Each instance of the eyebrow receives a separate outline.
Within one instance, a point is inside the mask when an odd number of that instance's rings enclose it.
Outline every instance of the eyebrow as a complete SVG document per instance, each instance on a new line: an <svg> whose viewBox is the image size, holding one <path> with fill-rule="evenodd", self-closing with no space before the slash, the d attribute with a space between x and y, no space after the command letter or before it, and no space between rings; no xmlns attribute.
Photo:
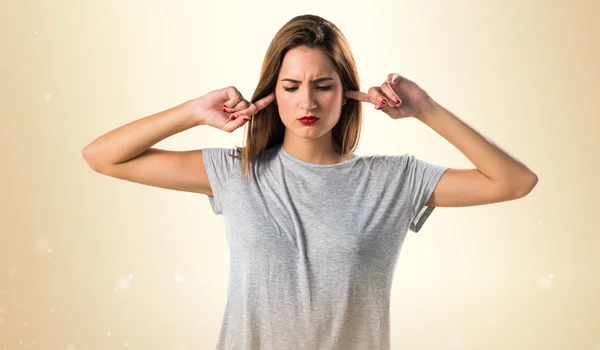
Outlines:
<svg viewBox="0 0 600 350"><path fill-rule="evenodd" d="M323 77L311 81L311 83L318 83L323 81L334 80L333 78L329 77ZM300 81L292 79L286 78L285 79L281 79L281 81L288 81L294 83L301 83Z"/></svg>

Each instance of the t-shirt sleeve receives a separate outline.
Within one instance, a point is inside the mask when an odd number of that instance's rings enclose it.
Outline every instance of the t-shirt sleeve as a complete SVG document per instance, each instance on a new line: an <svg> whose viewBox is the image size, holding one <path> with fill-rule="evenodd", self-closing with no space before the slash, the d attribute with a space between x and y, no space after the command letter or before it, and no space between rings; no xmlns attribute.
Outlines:
<svg viewBox="0 0 600 350"><path fill-rule="evenodd" d="M442 176L448 167L434 164L421 160L412 155L408 155L406 159L405 176L405 183L406 189L411 201L412 211L411 221L409 229L414 232L418 232L432 213L435 207L431 206L426 206L427 201L429 200Z"/></svg>
<svg viewBox="0 0 600 350"><path fill-rule="evenodd" d="M217 215L222 214L223 208L223 200L226 184L230 179L235 167L236 159L231 156L232 155L237 154L235 148L202 148L203 163L212 189L213 196L207 196L213 211Z"/></svg>

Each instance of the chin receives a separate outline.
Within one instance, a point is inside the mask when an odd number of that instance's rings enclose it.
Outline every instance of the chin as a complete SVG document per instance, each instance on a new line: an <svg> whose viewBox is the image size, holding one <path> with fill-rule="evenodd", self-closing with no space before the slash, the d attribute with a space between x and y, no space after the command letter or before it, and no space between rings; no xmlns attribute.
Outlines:
<svg viewBox="0 0 600 350"><path fill-rule="evenodd" d="M333 129L326 129L314 127L310 127L303 130L299 130L297 129L292 131L297 137L301 138L314 139L318 139L324 136L329 133L330 135L332 130Z"/></svg>

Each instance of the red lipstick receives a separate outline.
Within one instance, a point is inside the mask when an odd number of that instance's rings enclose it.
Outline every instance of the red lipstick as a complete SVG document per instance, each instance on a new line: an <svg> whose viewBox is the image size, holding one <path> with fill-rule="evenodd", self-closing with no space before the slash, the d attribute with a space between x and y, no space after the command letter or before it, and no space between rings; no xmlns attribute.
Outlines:
<svg viewBox="0 0 600 350"><path fill-rule="evenodd" d="M301 118L300 117L299 122L305 125L309 125L314 123L318 121L319 119L318 117L312 116L305 116Z"/></svg>

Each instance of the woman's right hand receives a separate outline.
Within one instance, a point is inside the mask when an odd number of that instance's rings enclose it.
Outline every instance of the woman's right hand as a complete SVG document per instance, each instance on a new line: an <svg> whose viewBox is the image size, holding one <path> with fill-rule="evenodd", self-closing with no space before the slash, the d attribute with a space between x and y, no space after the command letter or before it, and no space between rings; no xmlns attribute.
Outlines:
<svg viewBox="0 0 600 350"><path fill-rule="evenodd" d="M194 117L198 120L200 125L209 125L219 129L230 133L242 126L255 114L273 102L275 96L273 92L265 97L253 103L246 100L234 86L230 86L222 89L212 91L203 96L196 98L193 102L195 106L194 111ZM235 120L230 119L231 114L236 116Z"/></svg>

